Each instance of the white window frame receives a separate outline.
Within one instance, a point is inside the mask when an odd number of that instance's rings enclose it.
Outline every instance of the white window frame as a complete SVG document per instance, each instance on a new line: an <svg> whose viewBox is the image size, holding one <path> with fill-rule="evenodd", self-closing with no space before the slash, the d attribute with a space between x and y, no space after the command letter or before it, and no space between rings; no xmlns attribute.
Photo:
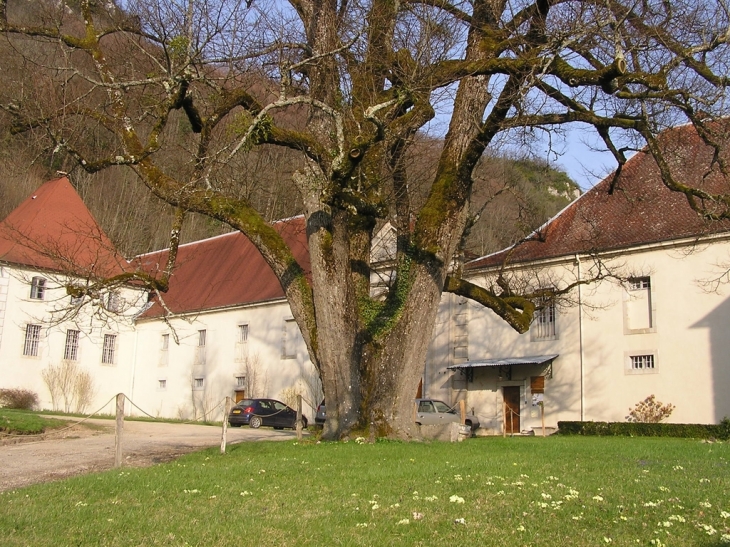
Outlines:
<svg viewBox="0 0 730 547"><path fill-rule="evenodd" d="M630 375L659 374L659 368L657 350L640 350L638 351L625 352L625 374Z"/></svg>
<svg viewBox="0 0 730 547"><path fill-rule="evenodd" d="M158 366L164 367L169 365L169 347L170 333L162 333L161 338L160 356Z"/></svg>
<svg viewBox="0 0 730 547"><path fill-rule="evenodd" d="M298 326L296 322L292 317L284 320L282 332L281 359L296 359L296 340L297 338L296 333L298 329ZM289 336L289 329L292 329L293 335Z"/></svg>
<svg viewBox="0 0 730 547"><path fill-rule="evenodd" d="M459 297L453 318L452 354L454 362L459 362L468 361L469 357L469 312L468 299Z"/></svg>
<svg viewBox="0 0 730 547"><path fill-rule="evenodd" d="M234 376L235 383L235 387L238 388L245 388L246 386L246 377L245 373L236 373Z"/></svg>
<svg viewBox="0 0 730 547"><path fill-rule="evenodd" d="M248 343L250 332L249 323L245 322L237 323L236 338L236 342L234 350L234 360L237 362L245 362L248 356Z"/></svg>
<svg viewBox="0 0 730 547"><path fill-rule="evenodd" d="M109 291L104 298L104 308L108 311L112 313L119 313L121 310L121 297L118 291Z"/></svg>
<svg viewBox="0 0 730 547"><path fill-rule="evenodd" d="M47 281L45 277L39 276L33 276L31 282L30 299L35 300L45 300L45 293L47 289L46 285Z"/></svg>
<svg viewBox="0 0 730 547"><path fill-rule="evenodd" d="M200 391L205 389L205 377L197 376L199 377L193 377L192 384L192 388L196 391Z"/></svg>
<svg viewBox="0 0 730 547"><path fill-rule="evenodd" d="M40 350L42 335L42 325L38 324L27 323L25 329L24 342L22 355L25 357L36 358L40 357Z"/></svg>
<svg viewBox="0 0 730 547"><path fill-rule="evenodd" d="M103 336L103 340L101 360L102 365L112 366L116 364L117 356L118 335L115 333L105 333Z"/></svg>
<svg viewBox="0 0 730 547"><path fill-rule="evenodd" d="M557 324L558 310L555 301L551 299L546 299L542 301L548 303L543 308L535 311L530 329L530 337L531 341L536 342L554 340L558 339L558 331Z"/></svg>
<svg viewBox="0 0 730 547"><path fill-rule="evenodd" d="M158 378L158 384L157 391L166 391L167 389L167 379L165 378Z"/></svg>
<svg viewBox="0 0 730 547"><path fill-rule="evenodd" d="M197 332L198 336L197 343L195 350L195 365L204 365L206 362L206 357L207 333L207 329L199 329Z"/></svg>
<svg viewBox="0 0 730 547"><path fill-rule="evenodd" d="M80 331L76 329L67 329L64 347L64 360L69 361L79 361L79 353Z"/></svg>
<svg viewBox="0 0 730 547"><path fill-rule="evenodd" d="M643 334L656 332L657 320L654 286L651 276L637 276L628 280L624 294L623 304L624 324L624 334ZM635 295L641 292L645 292L648 317L650 327L634 328L631 327L631 310L632 301L637 299Z"/></svg>

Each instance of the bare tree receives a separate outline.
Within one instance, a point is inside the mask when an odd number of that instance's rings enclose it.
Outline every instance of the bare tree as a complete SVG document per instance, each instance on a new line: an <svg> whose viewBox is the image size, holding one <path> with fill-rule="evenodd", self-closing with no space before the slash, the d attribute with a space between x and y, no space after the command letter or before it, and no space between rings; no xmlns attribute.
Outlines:
<svg viewBox="0 0 730 547"><path fill-rule="evenodd" d="M14 51L23 52L22 62L47 76L43 83L1 100L15 133L36 135L92 173L117 165L131 168L155 196L176 207L180 214L200 213L242 232L255 244L280 281L325 389L328 410L324 436L332 439L373 423L378 435L414 436L410 403L418 384L442 291L464 295L493 310L519 332L528 330L539 295L521 295L503 277L492 287L478 288L451 271L453 257L458 256L474 191L474 171L486 149L508 141L529 144L533 134L555 134L570 123L592 127L616 158L619 173L630 151L644 145L654 155L667 187L685 193L689 206L710 219L729 218L730 192L716 186L689 186L677 178L657 136L664 127L689 122L715 154L710 169L725 182L726 156L720 151L726 125L712 120L727 114L729 13L723 0L631 3L623 0L556 1L342 0L167 1L133 0L124 3L126 10L89 0L79 1L80 17L63 0L34 11L21 2L0 0L0 25ZM305 271L261 211L241 191L245 156L262 147L281 147L298 153L301 161L291 175L306 217L311 273ZM383 300L370 297L370 244L378 221L388 217L399 233L394 280ZM445 119L449 120L433 173L417 200L405 164L416 135ZM187 145L173 138L181 130L189 133ZM161 293L168 283L147 279ZM179 230L172 230L171 248L179 243Z"/></svg>

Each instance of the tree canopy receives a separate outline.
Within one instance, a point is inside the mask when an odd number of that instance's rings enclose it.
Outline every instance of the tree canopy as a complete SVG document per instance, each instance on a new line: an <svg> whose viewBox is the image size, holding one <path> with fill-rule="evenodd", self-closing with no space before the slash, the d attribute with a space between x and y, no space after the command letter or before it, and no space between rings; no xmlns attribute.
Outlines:
<svg viewBox="0 0 730 547"><path fill-rule="evenodd" d="M458 263L470 217L476 169L487 148L525 142L538 133L551 135L578 123L595 131L615 158L619 172L631 151L646 145L656 159L667 187L685 194L691 207L711 220L729 217L730 193L714 193L676 180L656 138L664 128L681 123L693 123L703 140L718 151L711 169L727 170L719 150L725 137L712 120L727 115L729 13L724 1L543 0L291 0L284 2L221 0L129 0L119 5L86 0L53 3L43 12L18 1L0 0L0 26L20 65L44 76L42 82L1 100L17 134L39 133L90 173L121 165L133 170L154 195L178 208L178 220L190 212L201 213L242 232L256 245L280 281L324 386L328 412L325 435L334 438L361 427L376 427L377 433L412 437L411 408L442 291L459 293L493 310L519 332L527 331L533 316L535 295L519 293L502 278L495 288L476 287L460 276ZM304 207L312 272L304 272L278 234L240 188L248 156L262 148L280 148L291 154L291 181ZM399 236L392 284L383 298L371 298L370 244L377 224L390 219ZM441 122L446 125L433 172L419 180L407 160L419 136ZM167 278L146 281L163 293ZM172 230L171 247L180 239L177 224ZM175 137L182 131L189 137L182 145Z"/></svg>

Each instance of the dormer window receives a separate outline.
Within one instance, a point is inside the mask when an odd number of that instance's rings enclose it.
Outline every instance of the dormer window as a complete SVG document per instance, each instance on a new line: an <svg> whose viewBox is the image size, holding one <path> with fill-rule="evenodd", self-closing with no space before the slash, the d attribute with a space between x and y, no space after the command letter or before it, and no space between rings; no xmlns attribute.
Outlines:
<svg viewBox="0 0 730 547"><path fill-rule="evenodd" d="M30 296L31 299L39 300L43 300L44 298L46 287L46 279L42 277L36 276L32 278Z"/></svg>

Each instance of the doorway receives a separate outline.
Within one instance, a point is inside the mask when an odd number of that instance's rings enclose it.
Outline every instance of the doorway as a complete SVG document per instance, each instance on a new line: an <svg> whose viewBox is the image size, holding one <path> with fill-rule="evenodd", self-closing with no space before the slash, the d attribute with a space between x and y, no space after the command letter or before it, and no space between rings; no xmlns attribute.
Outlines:
<svg viewBox="0 0 730 547"><path fill-rule="evenodd" d="M520 386L503 386L503 394L505 418L504 426L506 434L519 434L521 429L520 422Z"/></svg>

